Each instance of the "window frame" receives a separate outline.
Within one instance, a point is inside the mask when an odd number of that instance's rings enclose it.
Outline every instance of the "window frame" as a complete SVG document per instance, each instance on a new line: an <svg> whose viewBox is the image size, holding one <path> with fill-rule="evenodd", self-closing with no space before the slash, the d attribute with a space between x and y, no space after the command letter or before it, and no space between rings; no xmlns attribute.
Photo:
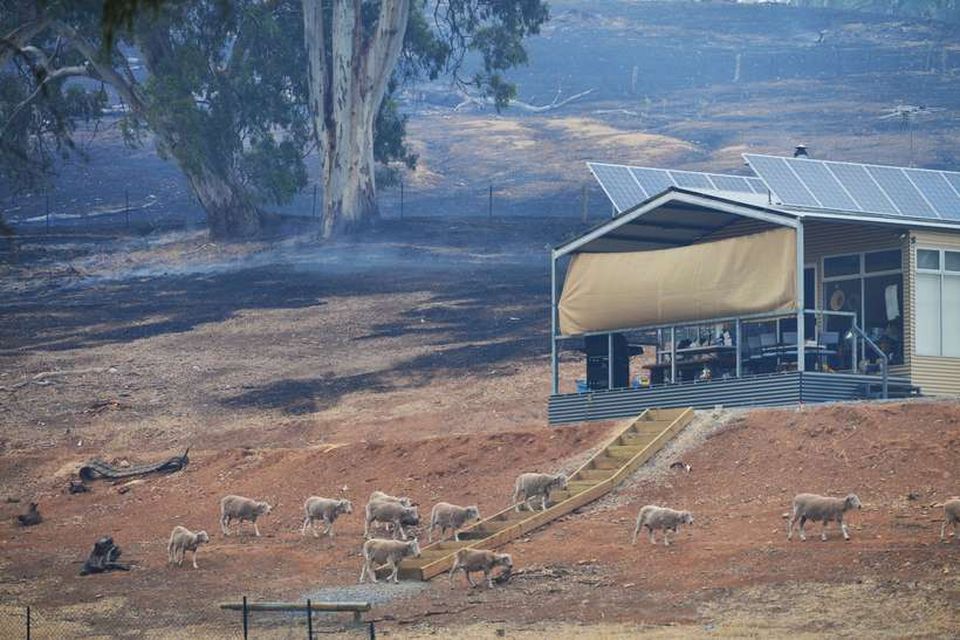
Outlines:
<svg viewBox="0 0 960 640"><path fill-rule="evenodd" d="M915 355L923 357L960 358L960 353L954 354L948 354L944 353L944 287L944 281L948 278L955 278L960 279L960 271L946 268L946 252L960 253L960 248L919 244L914 247L915 252L920 250L937 252L939 257L937 269L925 268L920 267L916 253L914 257L914 270L915 274L933 275L938 277L939 287L938 295L939 305L939 322L938 353L924 353L919 350L919 340L914 339L913 351ZM914 304L919 313L915 290L914 297ZM914 321L915 326L920 325L916 317ZM916 285L914 290L920 289ZM914 283L918 279L914 278Z"/></svg>
<svg viewBox="0 0 960 640"><path fill-rule="evenodd" d="M879 276L900 275L901 319L903 319L906 302L904 259L904 245L894 245L873 248L861 251L851 251L820 256L819 261L821 278L818 305L826 306L823 297L829 283L838 281L851 280L855 279L859 280L860 304L854 320L859 324L865 323L866 314L865 290L867 279ZM894 269L866 272L866 255L886 251L900 251L900 268ZM859 262L859 272L835 276L826 276L826 260L833 258L849 256L857 255ZM901 320L900 355L898 365L906 361L907 347L904 343L906 335L906 328ZM857 340L862 354L866 348L861 338Z"/></svg>

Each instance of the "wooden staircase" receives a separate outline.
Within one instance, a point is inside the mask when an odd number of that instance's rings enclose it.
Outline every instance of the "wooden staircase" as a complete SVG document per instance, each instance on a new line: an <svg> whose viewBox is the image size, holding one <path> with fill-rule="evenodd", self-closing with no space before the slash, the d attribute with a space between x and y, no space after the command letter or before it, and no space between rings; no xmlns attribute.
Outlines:
<svg viewBox="0 0 960 640"><path fill-rule="evenodd" d="M450 569L456 551L463 547L492 550L526 534L604 495L652 457L677 433L693 419L693 409L649 409L620 429L602 449L570 476L566 490L551 492L553 504L544 511L515 511L515 505L476 523L460 533L460 543L449 539L422 547L420 558L408 558L400 564L400 578L427 580Z"/></svg>

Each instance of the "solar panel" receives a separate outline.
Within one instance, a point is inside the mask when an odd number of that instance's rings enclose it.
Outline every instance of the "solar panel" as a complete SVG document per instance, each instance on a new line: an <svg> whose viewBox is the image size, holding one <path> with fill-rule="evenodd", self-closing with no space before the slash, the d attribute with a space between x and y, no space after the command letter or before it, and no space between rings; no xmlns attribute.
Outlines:
<svg viewBox="0 0 960 640"><path fill-rule="evenodd" d="M749 183L744 177L716 175L711 177L716 189L726 191L753 193Z"/></svg>
<svg viewBox="0 0 960 640"><path fill-rule="evenodd" d="M746 178L746 180L752 189L754 193L764 195L768 194L769 191L767 186L762 179L758 178Z"/></svg>
<svg viewBox="0 0 960 640"><path fill-rule="evenodd" d="M902 215L914 215L929 218L939 218L901 168L872 166L866 168L887 195L899 209Z"/></svg>
<svg viewBox="0 0 960 640"><path fill-rule="evenodd" d="M633 207L645 200L660 193L673 186L684 188L720 191L728 191L751 194L767 194L768 190L763 181L757 178L708 173L595 163L587 163L617 210L621 212Z"/></svg>
<svg viewBox="0 0 960 640"><path fill-rule="evenodd" d="M806 184L817 186L811 192L823 207L846 210L851 209L856 209L858 205L853 200L842 185L826 166L821 163L793 163L792 168L797 177Z"/></svg>
<svg viewBox="0 0 960 640"><path fill-rule="evenodd" d="M922 192L933 207L946 219L960 220L960 195L951 185L942 172L938 172L910 169L906 169L905 172L915 186Z"/></svg>
<svg viewBox="0 0 960 640"><path fill-rule="evenodd" d="M856 211L866 211L885 214L898 214L898 210L867 171L864 166L851 164L837 163L829 167L831 171L844 185L857 204Z"/></svg>
<svg viewBox="0 0 960 640"><path fill-rule="evenodd" d="M675 182L670 176L668 171L643 168L631 167L630 171L641 186L648 194L652 195L661 193L672 186L676 186Z"/></svg>
<svg viewBox="0 0 960 640"><path fill-rule="evenodd" d="M745 154L746 160L758 175L768 186L778 201L784 205L826 209L840 212L881 214L893 216L939 220L960 221L960 173L884 166Z"/></svg>
<svg viewBox="0 0 960 640"><path fill-rule="evenodd" d="M705 175L701 173L681 171L669 171L670 174L678 186L687 188L702 189L715 189L709 178Z"/></svg>
<svg viewBox="0 0 960 640"><path fill-rule="evenodd" d="M648 195L638 184L631 174L628 167L623 166L599 164L590 164L589 166L612 202L618 211L623 211L647 199Z"/></svg>
<svg viewBox="0 0 960 640"><path fill-rule="evenodd" d="M748 161L756 172L771 188L784 204L812 207L817 207L821 206L819 202L810 192L803 182L791 169L784 158L767 156L749 156Z"/></svg>

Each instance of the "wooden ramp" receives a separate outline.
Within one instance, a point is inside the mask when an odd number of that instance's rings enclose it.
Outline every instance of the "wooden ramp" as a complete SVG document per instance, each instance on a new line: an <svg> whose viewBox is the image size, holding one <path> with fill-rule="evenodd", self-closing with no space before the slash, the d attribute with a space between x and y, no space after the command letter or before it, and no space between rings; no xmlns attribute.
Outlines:
<svg viewBox="0 0 960 640"><path fill-rule="evenodd" d="M460 543L451 539L423 546L421 558L403 560L400 567L400 578L426 580L450 570L456 550L463 547L492 550L526 534L604 495L658 452L678 432L692 420L694 414L691 408L678 409L648 409L624 427L595 455L570 476L567 490L551 492L551 499L557 501L545 511L516 511L514 505L460 532Z"/></svg>

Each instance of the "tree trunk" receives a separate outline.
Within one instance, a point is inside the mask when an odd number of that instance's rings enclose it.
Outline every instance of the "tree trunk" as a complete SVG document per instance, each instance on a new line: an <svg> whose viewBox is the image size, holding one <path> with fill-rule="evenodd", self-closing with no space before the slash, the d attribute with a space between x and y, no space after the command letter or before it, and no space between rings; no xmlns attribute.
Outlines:
<svg viewBox="0 0 960 640"><path fill-rule="evenodd" d="M309 65L309 85L315 132L321 147L321 175L323 183L323 238L329 238L341 232L355 232L368 226L380 216L377 204L373 154L373 140L375 120L402 46L409 16L409 0L382 0L375 30L368 36L363 24L362 0L337 0L333 5L329 31L326 27L322 0L303 0L305 36Z"/></svg>
<svg viewBox="0 0 960 640"><path fill-rule="evenodd" d="M262 230L262 214L250 199L245 188L230 174L231 158L212 158L204 145L191 145L179 143L197 132L185 131L178 120L165 113L162 108L148 109L141 105L139 113L146 118L162 150L173 157L206 214L211 237L223 239L254 237ZM163 61L166 57L174 55L168 34L164 29L154 28L138 36L137 43L143 55L146 68L155 77L163 78ZM179 99L189 103L194 98L185 90Z"/></svg>
<svg viewBox="0 0 960 640"><path fill-rule="evenodd" d="M323 204L324 215L322 233L325 239L341 233L357 233L371 225L379 218L372 148L372 135L365 132L373 129L373 120L361 113L354 120L338 122L339 137L327 136L323 148L324 189ZM350 140L348 144L333 144L334 140ZM362 105L362 111L370 105Z"/></svg>
<svg viewBox="0 0 960 640"><path fill-rule="evenodd" d="M195 170L192 166L182 163L178 163L207 215L211 238L244 238L256 236L261 230L261 216L259 210L251 203L242 190L214 172L202 166Z"/></svg>

